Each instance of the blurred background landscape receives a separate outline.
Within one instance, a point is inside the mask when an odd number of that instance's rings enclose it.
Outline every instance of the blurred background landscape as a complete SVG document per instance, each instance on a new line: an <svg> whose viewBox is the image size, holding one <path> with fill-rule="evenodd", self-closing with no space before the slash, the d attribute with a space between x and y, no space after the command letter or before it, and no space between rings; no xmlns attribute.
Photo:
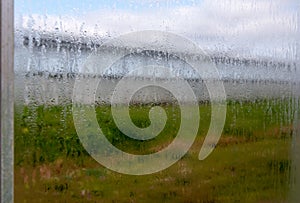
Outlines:
<svg viewBox="0 0 300 203"><path fill-rule="evenodd" d="M299 50L299 3L295 0L236 0L162 1L158 0L124 1L89 0L85 1L58 1L15 0L15 182L15 202L42 202L46 201L71 202L181 202L297 202L299 159L299 131L298 124L300 87ZM112 117L110 99L116 84L133 69L149 64L162 65L170 69L171 74L154 74L151 79L139 73L128 79L127 86L139 86L141 80L153 80L158 78L172 83L181 78L189 83L198 100L200 116L200 127L194 144L187 154L170 168L154 174L143 176L132 176L120 174L109 170L92 159L82 146L75 129L72 113L72 100L75 78L88 81L96 77L100 81L94 104L87 100L83 103L94 105L98 122L109 141L121 150L135 154L146 154L156 152L169 145L176 135L180 126L180 109L177 101L171 93L161 88L150 87L141 89L131 98L130 115L133 123L137 126L143 128L151 125L148 115L151 108L158 105L164 108L168 117L164 130L154 139L143 141L135 140L122 133L117 127ZM170 32L189 39L203 50L216 67L223 82L227 98L227 109L226 120L221 139L212 154L203 161L198 161L198 154L210 124L211 105L204 81L213 78L198 75L189 64L177 57L175 53L166 52L160 49L139 51L145 47L129 47L133 53L117 61L103 73L85 66L88 57L107 42L120 35L141 30L157 30ZM106 47L107 56L120 51L120 47Z"/></svg>

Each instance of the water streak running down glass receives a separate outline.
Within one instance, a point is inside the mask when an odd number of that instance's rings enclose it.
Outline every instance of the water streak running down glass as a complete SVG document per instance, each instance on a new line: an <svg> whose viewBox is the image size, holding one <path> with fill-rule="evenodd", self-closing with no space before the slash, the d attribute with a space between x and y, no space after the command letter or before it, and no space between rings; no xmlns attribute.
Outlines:
<svg viewBox="0 0 300 203"><path fill-rule="evenodd" d="M74 202L79 201L104 202L117 201L150 202L154 200L160 202L297 202L297 188L299 189L298 139L299 133L299 29L299 3L295 0L236 0L166 1L154 0L108 1L104 0L70 1L59 1L15 0L15 141L15 161L14 165L16 202L27 200ZM199 160L199 150L207 144L212 150ZM165 159L159 159L160 152L170 148L175 149L162 155ZM149 160L160 160L147 163L149 154L154 154ZM221 131L214 128L214 123L222 127ZM104 137L100 138L100 130Z"/></svg>

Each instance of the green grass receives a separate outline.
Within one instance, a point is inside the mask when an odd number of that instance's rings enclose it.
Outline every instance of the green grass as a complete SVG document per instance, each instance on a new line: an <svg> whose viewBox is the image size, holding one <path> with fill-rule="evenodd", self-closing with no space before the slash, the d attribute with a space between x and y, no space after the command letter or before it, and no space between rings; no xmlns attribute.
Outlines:
<svg viewBox="0 0 300 203"><path fill-rule="evenodd" d="M287 201L289 192L290 171L291 165L290 154L293 116L292 99L284 100L263 100L252 102L228 102L226 122L221 139L213 153L203 161L198 161L198 154L210 123L210 103L200 104L200 128L195 142L187 154L177 163L165 170L154 174L142 176L134 176L119 174L105 168L92 159L82 146L77 135L73 122L71 105L61 106L16 106L15 139L15 195L16 202L88 202L231 202L278 202ZM112 118L109 106L99 106L95 108L98 122L109 141L122 150L136 154L148 154L159 150L171 143L179 129L180 121L180 109L175 105L161 104L168 116L167 124L163 131L154 139L147 141L139 141L129 138L118 130ZM131 106L130 113L133 123L140 127L146 127L150 124L148 113L152 105Z"/></svg>

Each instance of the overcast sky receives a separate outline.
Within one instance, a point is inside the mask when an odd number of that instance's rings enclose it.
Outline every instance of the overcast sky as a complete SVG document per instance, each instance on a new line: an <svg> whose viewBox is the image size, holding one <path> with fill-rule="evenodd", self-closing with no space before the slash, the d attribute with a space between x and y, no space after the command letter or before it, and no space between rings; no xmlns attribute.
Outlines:
<svg viewBox="0 0 300 203"><path fill-rule="evenodd" d="M295 45L297 34L297 13L299 9L299 0L203 0L197 1L187 0L183 1L153 0L121 0L117 1L103 0L87 0L83 1L67 0L15 0L15 9L16 27L23 28L30 28L47 31L54 31L58 29L61 32L77 35L97 36L105 38L110 37L114 37L129 32L143 30L160 30L172 32L181 35L190 39L203 48L209 50L225 51L242 55L255 55L289 59L295 58Z"/></svg>

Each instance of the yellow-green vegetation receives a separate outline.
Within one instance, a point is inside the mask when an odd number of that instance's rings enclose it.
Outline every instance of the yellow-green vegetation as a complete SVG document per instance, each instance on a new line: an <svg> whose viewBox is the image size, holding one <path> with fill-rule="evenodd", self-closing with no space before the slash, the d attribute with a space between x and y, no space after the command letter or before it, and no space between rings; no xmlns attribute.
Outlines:
<svg viewBox="0 0 300 203"><path fill-rule="evenodd" d="M92 159L82 146L76 132L73 122L71 105L59 106L16 106L15 137L15 202L284 202L288 200L290 180L291 161L290 157L294 102L291 98L284 100L266 100L238 102L228 101L226 122L221 139L213 153L203 161L198 161L198 154L206 134L210 121L210 103L203 103L199 104L200 114L200 128L194 144L187 154L179 161L169 168L158 173L142 176L134 176L119 174L104 167ZM166 111L168 119L165 129L154 139L147 141L139 141L129 138L117 129L111 115L110 106L103 105L95 107L98 122L110 142L124 151L137 154L146 154L158 151L172 142L180 125L180 108L175 104L160 104ZM133 122L140 127L145 127L150 124L148 113L153 104L145 105L131 105L130 114Z"/></svg>

